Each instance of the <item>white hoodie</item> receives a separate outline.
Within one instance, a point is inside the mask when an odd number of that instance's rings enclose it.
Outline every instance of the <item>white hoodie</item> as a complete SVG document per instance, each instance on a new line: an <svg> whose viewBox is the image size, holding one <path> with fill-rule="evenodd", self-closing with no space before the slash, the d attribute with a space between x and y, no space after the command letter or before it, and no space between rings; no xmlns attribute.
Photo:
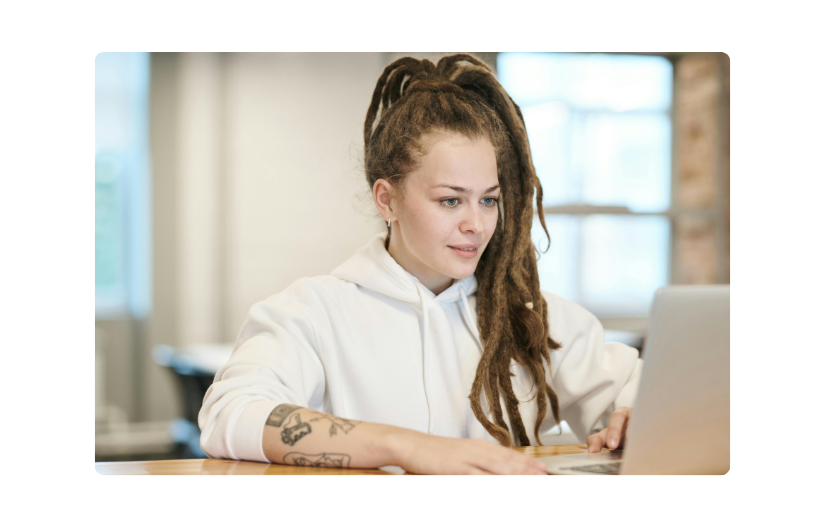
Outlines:
<svg viewBox="0 0 825 519"><path fill-rule="evenodd" d="M278 405L288 403L350 419L387 424L441 436L479 438L497 443L476 419L470 407L469 395L482 350L477 324L476 277L457 280L437 297L397 263L384 248L385 233L376 237L330 275L299 279L284 291L253 306L235 344L233 353L207 392L199 416L201 446L209 457L267 461L262 448L263 428L269 413ZM580 440L606 426L609 414L622 405L634 405L642 364L635 349L619 343L604 343L603 330L598 320L581 306L543 291L548 307L551 336L563 346L551 353L552 376L546 377L559 398L560 414ZM521 402L519 409L532 445L536 444L533 432L536 414L535 392L528 372L512 360L513 390ZM550 408L539 432L543 439L555 424ZM483 409L488 409L482 394Z"/></svg>

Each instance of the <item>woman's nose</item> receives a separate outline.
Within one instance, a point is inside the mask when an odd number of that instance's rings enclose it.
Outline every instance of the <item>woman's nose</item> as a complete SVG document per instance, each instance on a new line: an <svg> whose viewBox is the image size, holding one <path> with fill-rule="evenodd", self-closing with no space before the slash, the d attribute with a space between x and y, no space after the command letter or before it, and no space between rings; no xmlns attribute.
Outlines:
<svg viewBox="0 0 825 519"><path fill-rule="evenodd" d="M477 234L483 231L483 220L479 209L469 208L465 213L460 226L460 232L470 232Z"/></svg>

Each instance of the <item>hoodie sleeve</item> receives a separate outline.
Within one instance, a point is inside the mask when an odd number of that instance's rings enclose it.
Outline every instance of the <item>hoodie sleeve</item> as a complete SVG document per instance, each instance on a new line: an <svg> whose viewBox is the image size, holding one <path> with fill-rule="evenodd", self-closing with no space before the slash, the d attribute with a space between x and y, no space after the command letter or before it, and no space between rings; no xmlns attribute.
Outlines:
<svg viewBox="0 0 825 519"><path fill-rule="evenodd" d="M638 350L620 343L605 343L603 328L597 318L581 306L549 293L542 292L548 305L550 332L552 337L561 344L561 349L551 351L551 384L559 399L560 417L567 422L580 441L584 442L589 435L599 431L607 426L610 413L621 406L634 406L642 367L642 360L638 358Z"/></svg>
<svg viewBox="0 0 825 519"><path fill-rule="evenodd" d="M285 403L318 409L323 405L325 380L322 364L314 347L317 343L313 326L312 309L298 300L295 285L285 292L253 306L235 344L235 348L229 360L216 374L214 381L206 393L198 419L201 432L201 447L207 455L213 458L226 458L268 462L262 447L263 427L273 408Z"/></svg>

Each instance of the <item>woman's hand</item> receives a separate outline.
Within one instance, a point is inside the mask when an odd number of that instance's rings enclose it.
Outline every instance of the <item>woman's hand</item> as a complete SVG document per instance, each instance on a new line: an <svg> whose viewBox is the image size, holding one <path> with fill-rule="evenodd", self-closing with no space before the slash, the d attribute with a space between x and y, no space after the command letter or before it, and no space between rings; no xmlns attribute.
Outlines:
<svg viewBox="0 0 825 519"><path fill-rule="evenodd" d="M409 431L410 434L404 434L396 440L397 464L408 472L420 474L522 474L547 475L546 468L542 463L514 450L479 439L463 439L435 436Z"/></svg>
<svg viewBox="0 0 825 519"><path fill-rule="evenodd" d="M623 445L627 428L632 412L632 408L622 406L611 414L609 420L608 427L599 432L588 437L587 442L588 452L592 453L596 452L600 452L603 447L611 449L615 449Z"/></svg>

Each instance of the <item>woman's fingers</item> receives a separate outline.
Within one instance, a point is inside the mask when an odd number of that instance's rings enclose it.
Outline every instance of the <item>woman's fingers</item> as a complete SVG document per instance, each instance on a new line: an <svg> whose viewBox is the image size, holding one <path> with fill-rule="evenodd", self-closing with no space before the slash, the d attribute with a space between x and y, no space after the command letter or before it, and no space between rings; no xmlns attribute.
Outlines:
<svg viewBox="0 0 825 519"><path fill-rule="evenodd" d="M469 466L466 473L468 475L494 475L494 473L486 471L480 468L473 466Z"/></svg>
<svg viewBox="0 0 825 519"><path fill-rule="evenodd" d="M628 424L632 409L628 407L621 407L612 413L611 413L608 425L606 439L608 448L615 449L619 447L623 442L625 432Z"/></svg>
<svg viewBox="0 0 825 519"><path fill-rule="evenodd" d="M617 448L621 439L623 427L627 417L626 412L618 410L611 413L608 424L606 438L606 443L608 448L613 449Z"/></svg>
<svg viewBox="0 0 825 519"><path fill-rule="evenodd" d="M480 468L495 474L546 474L546 469L544 464L530 457L505 447L497 446L481 440L484 444L479 444L483 452L476 454L476 465Z"/></svg>
<svg viewBox="0 0 825 519"><path fill-rule="evenodd" d="M526 455L513 450L501 447L507 457L508 456L510 463L509 463L513 470L510 474L546 474L546 468L543 463Z"/></svg>
<svg viewBox="0 0 825 519"><path fill-rule="evenodd" d="M494 473L500 476L547 476L547 470L541 462L517 453L509 453L503 456L485 459L483 469ZM519 457L512 457L511 454L515 454Z"/></svg>
<svg viewBox="0 0 825 519"><path fill-rule="evenodd" d="M593 453L600 452L605 445L605 437L608 429L604 429L596 434L590 435L587 439L586 443L588 448L588 452Z"/></svg>
<svg viewBox="0 0 825 519"><path fill-rule="evenodd" d="M599 432L588 437L587 442L588 452L599 452L603 448L615 449L621 446L623 443L630 417L632 413L632 408L626 407L622 407L611 413L609 418L608 427Z"/></svg>
<svg viewBox="0 0 825 519"><path fill-rule="evenodd" d="M522 463L515 464L511 463L480 463L476 461L476 465L483 465L475 467L480 470L491 473L497 476L547 476L547 471L543 465L539 468Z"/></svg>
<svg viewBox="0 0 825 519"><path fill-rule="evenodd" d="M631 408L627 408L627 417L623 424L619 446L623 446L624 442L625 442L627 429L631 418L633 409Z"/></svg>
<svg viewBox="0 0 825 519"><path fill-rule="evenodd" d="M459 439L418 434L407 437L412 444L401 466L410 473L431 474L527 474L543 475L548 474L543 463L517 451L479 439Z"/></svg>

